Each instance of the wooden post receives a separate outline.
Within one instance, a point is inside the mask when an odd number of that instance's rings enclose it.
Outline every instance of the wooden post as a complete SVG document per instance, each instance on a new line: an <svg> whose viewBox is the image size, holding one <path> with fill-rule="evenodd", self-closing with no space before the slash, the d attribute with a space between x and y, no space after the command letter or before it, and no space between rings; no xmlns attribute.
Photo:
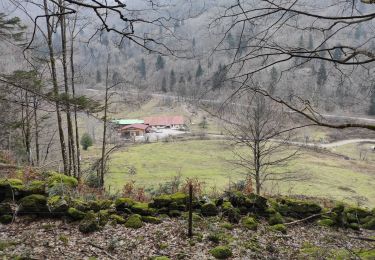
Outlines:
<svg viewBox="0 0 375 260"><path fill-rule="evenodd" d="M192 212L193 192L193 187L191 183L189 185L189 200L188 207L189 212L188 227L188 237L190 237L190 239L193 235L192 226Z"/></svg>

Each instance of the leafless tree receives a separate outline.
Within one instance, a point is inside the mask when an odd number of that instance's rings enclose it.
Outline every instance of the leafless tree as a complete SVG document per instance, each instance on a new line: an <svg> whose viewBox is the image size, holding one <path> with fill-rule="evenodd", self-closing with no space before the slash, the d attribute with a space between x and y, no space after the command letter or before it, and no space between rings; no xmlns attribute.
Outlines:
<svg viewBox="0 0 375 260"><path fill-rule="evenodd" d="M291 178L290 174L282 174L288 172L283 172L289 161L293 159L298 153L298 149L294 149L290 147L290 133L287 120L283 116L279 106L271 103L261 94L250 94L241 100L241 105L232 106L222 117L225 123L225 127L226 131L233 143L233 151L235 159L229 162L243 170L248 176L254 180L256 193L260 195L264 182L273 180L276 181L286 180Z"/></svg>
<svg viewBox="0 0 375 260"><path fill-rule="evenodd" d="M370 47L375 38L373 24L375 17L372 0L350 1L328 0L330 1L280 0L239 0L222 8L222 12L209 26L225 26L224 34L215 49L216 52L232 52L232 60L224 67L229 72L225 80L233 82L236 88L231 97L242 93L243 90L254 90L252 82L257 74L270 69L276 65L283 69L281 77L297 68L316 61L323 61L329 63L341 74L350 73L357 68L361 68L371 74L375 60L374 50ZM342 124L338 124L328 121L312 107L310 100L297 96L290 99L271 94L264 89L255 88L256 93L265 94L275 101L286 106L291 110L307 118L317 125L336 128L361 127L375 131L375 124L353 122ZM368 33L354 41L348 38L348 33L358 30L360 26L367 26ZM315 43L310 46L301 46L298 42L298 38L304 34L314 35ZM238 43L234 46L229 46L224 43L229 34L238 36ZM335 52L341 54L335 56Z"/></svg>

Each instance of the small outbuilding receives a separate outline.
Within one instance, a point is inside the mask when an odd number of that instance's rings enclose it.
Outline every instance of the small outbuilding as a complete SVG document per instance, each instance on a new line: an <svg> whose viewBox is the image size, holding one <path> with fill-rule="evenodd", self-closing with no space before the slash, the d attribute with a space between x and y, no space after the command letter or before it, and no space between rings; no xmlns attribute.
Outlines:
<svg viewBox="0 0 375 260"><path fill-rule="evenodd" d="M121 137L126 138L130 138L138 136L144 136L145 134L150 132L150 126L143 124L130 124L132 125L128 125L121 128L119 130Z"/></svg>

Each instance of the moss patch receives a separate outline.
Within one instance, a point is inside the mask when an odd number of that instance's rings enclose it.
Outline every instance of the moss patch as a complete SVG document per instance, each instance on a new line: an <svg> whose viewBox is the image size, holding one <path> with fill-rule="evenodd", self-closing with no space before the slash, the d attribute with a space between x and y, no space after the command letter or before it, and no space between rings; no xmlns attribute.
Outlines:
<svg viewBox="0 0 375 260"><path fill-rule="evenodd" d="M215 257L217 259L227 259L231 257L232 256L232 252L231 249L227 246L217 246L209 251L211 255Z"/></svg>
<svg viewBox="0 0 375 260"><path fill-rule="evenodd" d="M125 224L125 227L130 228L137 229L142 227L143 225L142 219L140 215L136 214L132 214L127 220Z"/></svg>

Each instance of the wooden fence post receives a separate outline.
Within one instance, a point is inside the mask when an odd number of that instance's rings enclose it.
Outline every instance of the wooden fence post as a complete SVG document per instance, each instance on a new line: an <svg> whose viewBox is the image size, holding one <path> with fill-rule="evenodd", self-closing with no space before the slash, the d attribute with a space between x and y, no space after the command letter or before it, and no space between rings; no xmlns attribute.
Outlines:
<svg viewBox="0 0 375 260"><path fill-rule="evenodd" d="M188 225L188 237L192 238L191 237L193 236L192 225L192 212L193 208L192 204L193 200L193 186L191 182L189 185L189 199L188 208L189 212Z"/></svg>

